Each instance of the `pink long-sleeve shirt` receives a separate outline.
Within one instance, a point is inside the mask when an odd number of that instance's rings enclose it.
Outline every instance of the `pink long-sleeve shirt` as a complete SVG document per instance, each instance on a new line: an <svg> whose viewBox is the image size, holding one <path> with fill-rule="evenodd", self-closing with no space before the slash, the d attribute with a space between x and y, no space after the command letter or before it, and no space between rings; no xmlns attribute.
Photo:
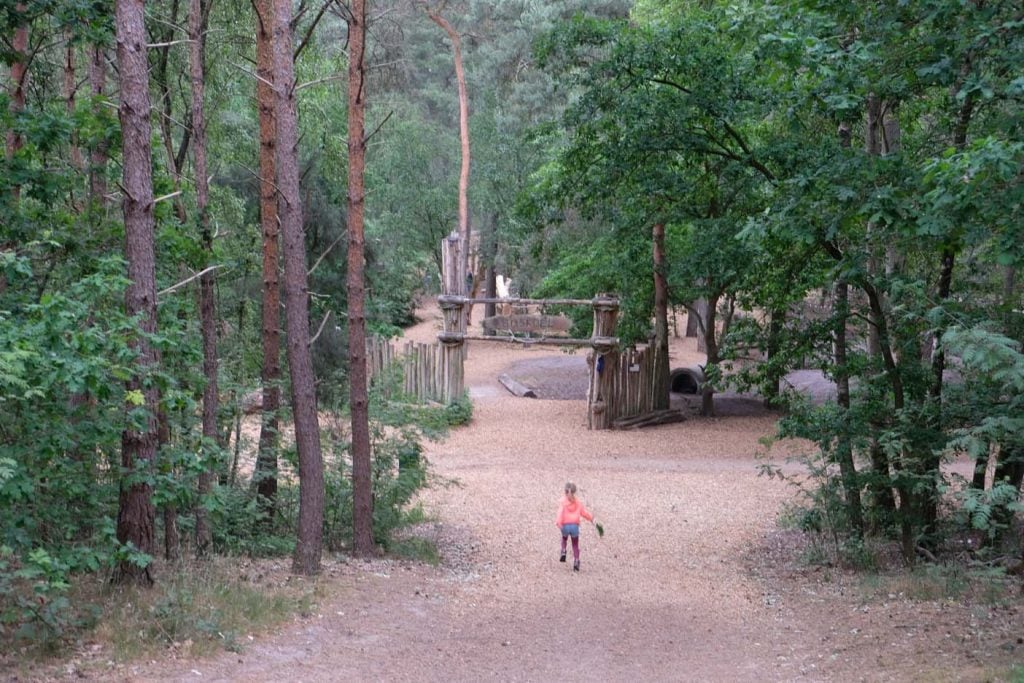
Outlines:
<svg viewBox="0 0 1024 683"><path fill-rule="evenodd" d="M562 498L556 520L556 525L560 527L565 524L579 524L582 518L592 522L594 517L586 508L581 500L578 497L570 501L567 496Z"/></svg>

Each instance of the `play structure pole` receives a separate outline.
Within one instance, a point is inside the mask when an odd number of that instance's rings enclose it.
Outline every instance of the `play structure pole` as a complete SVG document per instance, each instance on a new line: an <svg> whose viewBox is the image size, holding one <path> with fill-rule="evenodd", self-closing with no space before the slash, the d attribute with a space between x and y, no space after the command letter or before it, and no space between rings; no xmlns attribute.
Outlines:
<svg viewBox="0 0 1024 683"><path fill-rule="evenodd" d="M588 363L590 367L590 384L588 392L588 424L590 429L596 430L608 429L615 412L615 407L610 402L613 395L612 387L618 370L619 357L618 340L616 336L619 301L616 297L600 294L592 300L594 314L593 333L591 341L592 352L588 355Z"/></svg>

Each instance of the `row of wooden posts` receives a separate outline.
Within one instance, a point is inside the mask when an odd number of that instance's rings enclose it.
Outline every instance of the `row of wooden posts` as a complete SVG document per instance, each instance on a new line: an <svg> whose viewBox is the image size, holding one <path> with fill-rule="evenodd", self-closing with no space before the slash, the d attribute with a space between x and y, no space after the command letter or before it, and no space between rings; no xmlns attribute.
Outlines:
<svg viewBox="0 0 1024 683"><path fill-rule="evenodd" d="M403 395L416 401L450 403L460 398L464 391L464 364L467 341L511 342L508 337L467 334L464 324L469 305L497 302L519 305L547 305L560 304L591 305L594 312L593 335L589 340L559 337L516 339L520 343L559 346L589 347L588 364L590 375L588 394L588 426L596 430L611 428L616 420L642 415L652 410L654 402L655 347L621 350L619 340L615 336L619 306L618 298L601 294L591 300L542 300L473 298L457 295L441 295L438 300L445 320L438 344L406 343L400 346L388 340L372 337L368 342L368 364L371 378L380 378L398 365L402 368L401 391Z"/></svg>

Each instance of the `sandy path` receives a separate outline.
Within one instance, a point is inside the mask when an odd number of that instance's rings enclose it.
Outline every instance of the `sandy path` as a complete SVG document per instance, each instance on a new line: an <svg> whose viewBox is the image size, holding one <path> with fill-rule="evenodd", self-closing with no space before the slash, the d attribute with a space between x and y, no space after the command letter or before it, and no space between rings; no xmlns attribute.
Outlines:
<svg viewBox="0 0 1024 683"><path fill-rule="evenodd" d="M635 681L893 680L902 678L877 655L882 643L836 650L848 630L820 611L808 622L806 612L779 603L749 571L749 550L774 528L778 509L791 493L782 483L758 477L752 455L773 422L765 417L696 420L634 432L591 432L586 429L584 402L516 399L494 379L512 362L559 352L479 343L471 348L466 377L474 403L473 422L428 450L435 473L459 484L431 489L423 496L426 509L439 520L428 530L439 541L446 561L436 568L388 560L327 560L321 613L253 643L240 655L226 654L207 661L158 662L125 671L124 680L393 681ZM568 478L578 483L581 495L607 529L603 540L587 525L582 534L582 572L557 562L558 534L553 522L562 487ZM430 318L408 335L430 339L437 323ZM691 349L675 349L674 366L697 360ZM821 622L832 623L832 636L817 632Z"/></svg>

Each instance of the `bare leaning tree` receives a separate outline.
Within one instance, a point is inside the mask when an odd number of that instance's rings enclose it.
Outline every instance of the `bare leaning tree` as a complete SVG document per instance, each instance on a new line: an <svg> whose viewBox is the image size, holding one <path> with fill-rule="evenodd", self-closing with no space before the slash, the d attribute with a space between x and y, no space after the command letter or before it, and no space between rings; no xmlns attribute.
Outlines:
<svg viewBox="0 0 1024 683"><path fill-rule="evenodd" d="M466 287L466 278L469 273L470 223L468 199L468 191L471 159L469 129L469 106L461 44L461 35L444 15L447 5L445 1L430 3L423 0L415 0L417 5L422 8L429 18L445 32L452 44L454 65L457 83L459 106L459 122L461 157L459 184L458 214L459 218L458 231L462 246L458 282L460 287Z"/></svg>

